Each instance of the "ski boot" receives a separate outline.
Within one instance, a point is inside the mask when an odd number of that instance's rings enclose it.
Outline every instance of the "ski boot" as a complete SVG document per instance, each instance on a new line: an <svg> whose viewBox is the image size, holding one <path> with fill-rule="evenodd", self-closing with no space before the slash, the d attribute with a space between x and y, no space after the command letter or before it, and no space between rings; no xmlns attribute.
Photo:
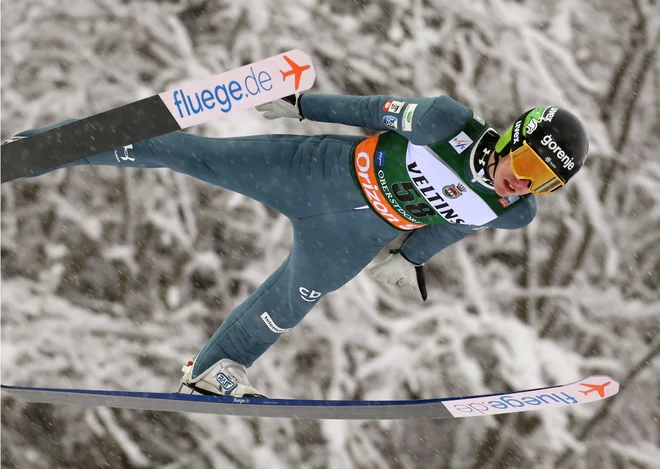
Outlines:
<svg viewBox="0 0 660 469"><path fill-rule="evenodd" d="M184 385L196 392L206 395L215 395L231 397L253 397L264 398L267 397L259 393L256 389L252 387L247 377L246 371L246 367L230 359L222 359L196 377L192 379L195 357L182 367L183 375L179 393Z"/></svg>

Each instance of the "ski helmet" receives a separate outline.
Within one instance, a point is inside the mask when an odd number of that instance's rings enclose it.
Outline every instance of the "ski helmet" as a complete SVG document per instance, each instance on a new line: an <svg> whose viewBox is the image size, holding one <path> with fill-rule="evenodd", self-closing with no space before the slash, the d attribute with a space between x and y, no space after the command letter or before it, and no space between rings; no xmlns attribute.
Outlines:
<svg viewBox="0 0 660 469"><path fill-rule="evenodd" d="M527 179L531 181L530 191L536 195L546 194L555 190L562 186L577 173L584 163L589 149L588 137L585 128L577 116L567 110L553 106L542 106L529 110L518 118L500 137L495 146L495 170L500 158L509 154L511 167L515 175L521 179Z"/></svg>

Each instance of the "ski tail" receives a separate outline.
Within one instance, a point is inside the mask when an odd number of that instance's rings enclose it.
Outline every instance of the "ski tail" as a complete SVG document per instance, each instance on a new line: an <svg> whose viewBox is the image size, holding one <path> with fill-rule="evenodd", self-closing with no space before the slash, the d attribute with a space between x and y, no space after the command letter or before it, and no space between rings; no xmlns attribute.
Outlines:
<svg viewBox="0 0 660 469"><path fill-rule="evenodd" d="M19 178L34 175L88 157L175 131L204 123L216 118L260 105L312 87L316 76L311 60L304 52L295 49L290 51L204 79L185 84L160 94L143 99L21 139L11 139L0 148L0 178L3 183ZM288 63L284 55L305 66L296 77L296 83L278 75Z"/></svg>
<svg viewBox="0 0 660 469"><path fill-rule="evenodd" d="M28 137L3 144L0 151L1 167L0 177L2 183L26 176L31 176L56 167L126 145L181 129L159 96L152 96L138 101Z"/></svg>

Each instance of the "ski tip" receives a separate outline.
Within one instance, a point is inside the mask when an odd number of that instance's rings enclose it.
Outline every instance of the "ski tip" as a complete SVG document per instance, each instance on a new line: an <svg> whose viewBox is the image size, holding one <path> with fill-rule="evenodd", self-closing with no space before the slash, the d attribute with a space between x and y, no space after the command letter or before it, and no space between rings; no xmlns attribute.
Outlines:
<svg viewBox="0 0 660 469"><path fill-rule="evenodd" d="M577 387L576 392L585 397L592 396L592 400L608 398L615 395L620 391L620 383L608 376L604 375L592 375L571 385Z"/></svg>
<svg viewBox="0 0 660 469"><path fill-rule="evenodd" d="M465 417L502 414L571 406L598 401L614 396L619 390L619 383L610 377L602 375L594 375L573 383L508 393L479 396L448 400L443 403L453 417Z"/></svg>

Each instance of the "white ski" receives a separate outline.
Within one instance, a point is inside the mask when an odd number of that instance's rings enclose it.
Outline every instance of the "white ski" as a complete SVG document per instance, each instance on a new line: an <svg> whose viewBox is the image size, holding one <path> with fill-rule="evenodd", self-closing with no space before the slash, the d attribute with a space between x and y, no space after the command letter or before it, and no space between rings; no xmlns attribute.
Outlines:
<svg viewBox="0 0 660 469"><path fill-rule="evenodd" d="M285 399L215 397L195 394L133 392L127 391L85 390L15 386L2 386L3 394L38 403L98 406L139 410L202 413L243 416L303 419L437 419L492 415L569 406L598 401L615 395L619 389L619 383L606 376L593 376L574 383L515 392L465 397L394 401L309 400Z"/></svg>

